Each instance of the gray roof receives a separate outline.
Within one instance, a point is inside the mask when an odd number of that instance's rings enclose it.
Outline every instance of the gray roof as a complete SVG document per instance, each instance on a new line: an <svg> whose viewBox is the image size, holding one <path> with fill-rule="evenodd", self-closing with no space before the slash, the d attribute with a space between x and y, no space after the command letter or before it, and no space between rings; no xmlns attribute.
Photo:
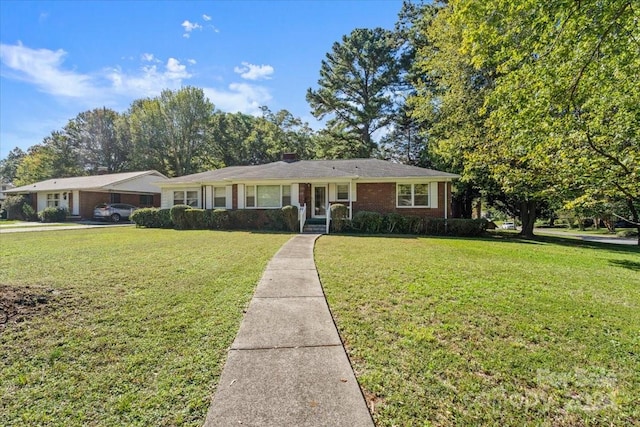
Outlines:
<svg viewBox="0 0 640 427"><path fill-rule="evenodd" d="M292 162L280 161L261 165L249 166L233 166L210 171L166 180L160 184L196 184L209 182L234 181L274 180L335 179L386 179L421 178L438 178L446 180L457 179L459 175L440 171L395 163L389 161L374 159L349 159L347 160L304 160Z"/></svg>
<svg viewBox="0 0 640 427"><path fill-rule="evenodd" d="M121 184L148 175L155 175L160 179L167 178L163 175L153 169L148 171L120 173L100 175L50 179L23 186L18 187L5 191L7 193L21 193L47 191L91 190L109 190L110 187Z"/></svg>

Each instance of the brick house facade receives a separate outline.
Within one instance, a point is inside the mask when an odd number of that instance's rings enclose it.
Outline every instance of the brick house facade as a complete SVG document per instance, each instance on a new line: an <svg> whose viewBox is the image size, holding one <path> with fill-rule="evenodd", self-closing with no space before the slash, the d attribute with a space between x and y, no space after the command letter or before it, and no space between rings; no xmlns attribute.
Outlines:
<svg viewBox="0 0 640 427"><path fill-rule="evenodd" d="M454 174L374 159L326 160L297 161L290 160L254 166L235 166L167 180L159 184L162 190L161 208L167 208L188 199L191 206L206 209L223 208L230 209L278 209L289 203L305 210L306 218L326 218L326 212L331 204L340 203L348 206L350 217L360 211L374 211L382 214L394 212L402 215L441 218L447 218L451 212L452 182L460 177Z"/></svg>
<svg viewBox="0 0 640 427"><path fill-rule="evenodd" d="M62 207L68 209L70 215L77 218L92 219L94 207L102 203L124 203L139 207L159 207L161 202L160 188L155 184L168 178L156 171L143 171L114 174L52 179L12 189L7 193L12 194L21 194L28 197L31 205L37 213L48 207Z"/></svg>

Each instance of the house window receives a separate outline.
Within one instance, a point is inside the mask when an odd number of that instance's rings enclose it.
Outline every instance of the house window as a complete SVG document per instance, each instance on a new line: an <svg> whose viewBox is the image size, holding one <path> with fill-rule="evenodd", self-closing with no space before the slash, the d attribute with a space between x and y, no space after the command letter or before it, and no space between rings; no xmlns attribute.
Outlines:
<svg viewBox="0 0 640 427"><path fill-rule="evenodd" d="M213 207L216 208L225 208L226 206L226 187L214 187L213 192L214 192L213 197Z"/></svg>
<svg viewBox="0 0 640 427"><path fill-rule="evenodd" d="M47 207L58 207L60 202L60 193L48 193L47 196Z"/></svg>
<svg viewBox="0 0 640 427"><path fill-rule="evenodd" d="M349 199L349 184L337 184L336 187L337 197L337 201L348 201Z"/></svg>
<svg viewBox="0 0 640 427"><path fill-rule="evenodd" d="M110 193L110 202L113 203L121 203L121 194L119 193Z"/></svg>
<svg viewBox="0 0 640 427"><path fill-rule="evenodd" d="M397 207L429 207L429 196L428 194L429 184L425 183L420 184L397 184Z"/></svg>
<svg viewBox="0 0 640 427"><path fill-rule="evenodd" d="M256 190L257 200L257 207L262 208L269 208L280 207L281 199L281 193L280 186L274 185L265 185L261 186L257 186Z"/></svg>
<svg viewBox="0 0 640 427"><path fill-rule="evenodd" d="M140 195L139 198L139 206L153 206L153 195Z"/></svg>
<svg viewBox="0 0 640 427"><path fill-rule="evenodd" d="M174 191L173 196L173 201L174 205L184 204L188 205L192 207L198 207L198 191L184 191Z"/></svg>
<svg viewBox="0 0 640 427"><path fill-rule="evenodd" d="M277 208L291 204L291 189L290 185L254 185L246 185L245 204L246 208Z"/></svg>

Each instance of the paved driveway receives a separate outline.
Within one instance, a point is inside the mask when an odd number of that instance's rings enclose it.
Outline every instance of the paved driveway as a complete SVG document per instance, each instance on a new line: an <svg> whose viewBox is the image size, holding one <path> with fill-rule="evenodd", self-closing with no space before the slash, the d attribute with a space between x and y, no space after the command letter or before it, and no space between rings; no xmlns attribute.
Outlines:
<svg viewBox="0 0 640 427"><path fill-rule="evenodd" d="M75 230L92 228L121 227L133 226L136 224L130 223L119 223L117 224L105 222L83 221L84 222L72 223L53 223L45 224L37 222L30 222L6 224L0 224L0 234L26 232L48 231L69 230Z"/></svg>
<svg viewBox="0 0 640 427"><path fill-rule="evenodd" d="M613 244L626 245L637 245L638 241L637 238L625 238L613 236L599 235L582 234L578 232L569 232L546 229L534 229L534 234L539 235L550 235L564 237L576 238L583 241L592 242Z"/></svg>

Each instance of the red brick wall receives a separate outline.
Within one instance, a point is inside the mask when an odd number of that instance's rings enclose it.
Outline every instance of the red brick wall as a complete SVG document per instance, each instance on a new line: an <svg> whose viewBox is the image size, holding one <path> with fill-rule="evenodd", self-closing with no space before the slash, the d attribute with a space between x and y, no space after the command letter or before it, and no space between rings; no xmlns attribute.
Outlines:
<svg viewBox="0 0 640 427"><path fill-rule="evenodd" d="M371 211L383 213L395 212L404 215L427 217L444 217L444 195L445 183L441 182L438 185L438 208L396 208L396 183L357 183L357 201L353 203L353 213L360 211ZM450 205L451 199L450 194L447 198ZM451 214L451 210L449 206L449 215ZM450 191L450 184L447 186Z"/></svg>
<svg viewBox="0 0 640 427"><path fill-rule="evenodd" d="M237 184L233 184L232 187L232 209L237 209L238 207L238 186Z"/></svg>
<svg viewBox="0 0 640 427"><path fill-rule="evenodd" d="M312 211L311 206L311 184L299 183L299 204L301 207L304 203L306 206L306 219L311 218Z"/></svg>

